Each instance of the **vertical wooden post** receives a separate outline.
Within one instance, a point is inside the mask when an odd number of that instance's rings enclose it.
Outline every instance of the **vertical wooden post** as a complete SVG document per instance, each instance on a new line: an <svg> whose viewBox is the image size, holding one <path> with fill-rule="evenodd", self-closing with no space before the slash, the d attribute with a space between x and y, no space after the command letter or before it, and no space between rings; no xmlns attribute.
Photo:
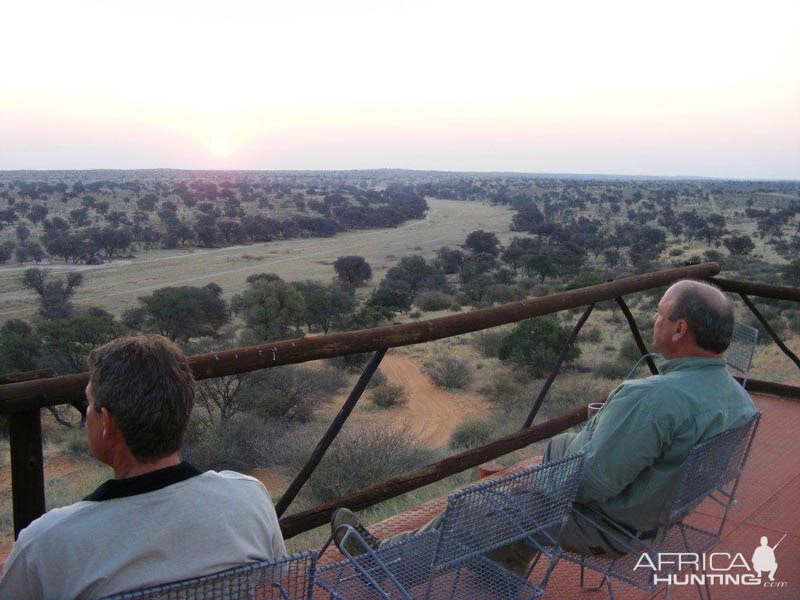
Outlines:
<svg viewBox="0 0 800 600"><path fill-rule="evenodd" d="M8 415L11 463L12 494L14 529L14 539L18 537L20 531L45 512L45 496L40 409Z"/></svg>
<svg viewBox="0 0 800 600"><path fill-rule="evenodd" d="M11 466L13 518L14 522L14 539L18 537L20 531L46 511L45 499L41 423L40 408L24 412L7 414L8 420ZM50 368L30 371L9 373L0 375L0 384L28 381L53 377L54 373Z"/></svg>

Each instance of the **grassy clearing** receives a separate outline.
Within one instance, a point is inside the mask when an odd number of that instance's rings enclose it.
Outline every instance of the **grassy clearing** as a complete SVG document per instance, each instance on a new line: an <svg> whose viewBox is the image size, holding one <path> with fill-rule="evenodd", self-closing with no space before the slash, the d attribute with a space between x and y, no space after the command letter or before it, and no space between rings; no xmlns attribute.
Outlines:
<svg viewBox="0 0 800 600"><path fill-rule="evenodd" d="M368 296L375 283L382 279L391 262L390 255L403 256L416 253L432 256L436 248L446 245L454 246L463 243L466 232L480 228L497 232L508 231L512 213L508 208L479 202L463 202L429 199L430 211L425 219L410 221L394 229L352 231L341 233L332 238L296 239L212 249L151 250L132 259L120 260L96 267L74 266L84 273L85 281L75 298L75 304L100 306L118 317L127 309L138 305L137 298L161 287L187 285L201 286L213 281L221 286L227 299L245 289L247 275L272 271L288 281L305 280L331 281L334 274L332 263L340 256L353 254L363 256L373 268L373 283L358 290L359 296ZM35 311L30 293L18 284L21 268L0 266L0 321L12 318L30 318ZM250 258L242 259L243 252Z"/></svg>

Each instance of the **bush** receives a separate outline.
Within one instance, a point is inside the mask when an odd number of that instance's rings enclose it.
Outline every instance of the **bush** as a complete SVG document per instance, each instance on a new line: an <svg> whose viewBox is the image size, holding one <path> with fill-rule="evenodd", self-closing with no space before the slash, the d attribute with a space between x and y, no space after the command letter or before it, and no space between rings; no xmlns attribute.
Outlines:
<svg viewBox="0 0 800 600"><path fill-rule="evenodd" d="M792 332L796 333L800 333L800 311L792 311L788 316L788 324Z"/></svg>
<svg viewBox="0 0 800 600"><path fill-rule="evenodd" d="M438 291L426 291L418 294L414 300L414 304L422 310L425 311L437 311L446 309L451 305L453 300L451 296Z"/></svg>
<svg viewBox="0 0 800 600"><path fill-rule="evenodd" d="M196 415L193 414L193 425L187 433L187 438L182 450L182 457L196 466L202 471L210 469L217 470L231 469L236 470L247 470L283 462L287 459L285 455L290 440L297 435L298 427L282 419L261 419L245 414L234 415L226 423L210 428L197 427Z"/></svg>
<svg viewBox="0 0 800 600"><path fill-rule="evenodd" d="M527 369L535 377L542 377L548 373L554 365L563 345L564 341L570 334L569 329L559 325L556 319L546 316L526 320L518 324L504 339L500 349L499 356L502 360L507 360ZM572 362L580 356L580 351L577 340L567 352L566 362Z"/></svg>
<svg viewBox="0 0 800 600"><path fill-rule="evenodd" d="M463 450L473 448L487 443L493 439L496 434L494 426L487 420L475 418L467 420L461 423L454 429L449 442L449 446L455 450Z"/></svg>
<svg viewBox="0 0 800 600"><path fill-rule="evenodd" d="M408 399L406 392L402 386L389 383L375 387L370 394L371 401L376 407L383 408L391 408L402 405L407 403Z"/></svg>
<svg viewBox="0 0 800 600"><path fill-rule="evenodd" d="M383 372L378 368L373 374L368 384L368 388L374 388L383 385L387 382L387 378Z"/></svg>
<svg viewBox="0 0 800 600"><path fill-rule="evenodd" d="M495 329L490 329L477 332L472 335L471 340L473 344L480 352L484 356L488 358L496 358L499 354L500 348L505 337L506 333Z"/></svg>
<svg viewBox="0 0 800 600"><path fill-rule="evenodd" d="M627 374L635 363L628 364L620 361L606 361L599 364L596 370L596 374L604 379L619 380L623 379Z"/></svg>
<svg viewBox="0 0 800 600"><path fill-rule="evenodd" d="M422 316L422 312L416 310L409 313L409 317L412 319L418 319Z"/></svg>
<svg viewBox="0 0 800 600"><path fill-rule="evenodd" d="M336 368L344 370L357 371L366 365L373 353L362 353L360 354L350 354L345 356L341 356L328 359L330 364Z"/></svg>
<svg viewBox="0 0 800 600"><path fill-rule="evenodd" d="M344 387L348 382L348 378L341 370L332 368L325 368L317 370L313 370L300 368L301 376L307 376L312 379L317 391L324 396L329 396L334 394Z"/></svg>
<svg viewBox="0 0 800 600"><path fill-rule="evenodd" d="M517 286L498 283L491 285L485 290L480 303L483 306L490 306L494 304L500 304L512 302L520 299L525 296Z"/></svg>
<svg viewBox="0 0 800 600"><path fill-rule="evenodd" d="M581 334L583 339L588 342L597 343L601 341L603 337L600 329L596 327L586 330L582 330Z"/></svg>
<svg viewBox="0 0 800 600"><path fill-rule="evenodd" d="M615 386L615 383L585 375L565 375L557 379L543 403L539 418L552 418L572 411L580 407L585 407L588 403L605 401L608 395Z"/></svg>
<svg viewBox="0 0 800 600"><path fill-rule="evenodd" d="M57 443L61 445L64 453L73 458L82 459L89 458L90 454L85 428L76 428L60 427L55 435Z"/></svg>
<svg viewBox="0 0 800 600"><path fill-rule="evenodd" d="M757 343L765 345L772 343L772 338L753 314L748 311L748 315L743 320L743 322L757 329L759 334ZM782 336L786 329L786 325L781 315L772 311L762 310L762 314L772 328L778 336Z"/></svg>
<svg viewBox="0 0 800 600"><path fill-rule="evenodd" d="M618 352L619 361L624 364L628 363L631 367L640 359L642 355L635 341L632 337L626 337Z"/></svg>
<svg viewBox="0 0 800 600"><path fill-rule="evenodd" d="M423 369L431 378L435 384L447 389L461 389L466 387L473 381L473 375L471 367L468 361L464 358L449 356L443 356L433 362L424 364Z"/></svg>
<svg viewBox="0 0 800 600"><path fill-rule="evenodd" d="M511 376L502 372L498 372L494 374L486 385L481 387L479 391L489 401L502 406L516 405L522 390L522 386Z"/></svg>
<svg viewBox="0 0 800 600"><path fill-rule="evenodd" d="M387 430L381 426L342 431L331 446L308 483L309 488L317 502L327 502L350 492L384 480L392 476L414 469L430 462L432 458L431 450L423 446L419 446L414 438L405 430ZM308 452L294 453L304 460Z"/></svg>

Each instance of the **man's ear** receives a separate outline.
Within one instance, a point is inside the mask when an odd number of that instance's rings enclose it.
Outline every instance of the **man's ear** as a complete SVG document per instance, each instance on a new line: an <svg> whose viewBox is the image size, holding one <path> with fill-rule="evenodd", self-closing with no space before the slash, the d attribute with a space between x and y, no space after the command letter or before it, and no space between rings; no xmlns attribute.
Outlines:
<svg viewBox="0 0 800 600"><path fill-rule="evenodd" d="M102 425L102 437L107 440L107 439L118 434L119 430L118 424L107 408L103 407L100 410L101 421Z"/></svg>
<svg viewBox="0 0 800 600"><path fill-rule="evenodd" d="M689 333L689 329L687 321L683 319L678 319L675 323L672 337L673 341L679 341L685 338Z"/></svg>

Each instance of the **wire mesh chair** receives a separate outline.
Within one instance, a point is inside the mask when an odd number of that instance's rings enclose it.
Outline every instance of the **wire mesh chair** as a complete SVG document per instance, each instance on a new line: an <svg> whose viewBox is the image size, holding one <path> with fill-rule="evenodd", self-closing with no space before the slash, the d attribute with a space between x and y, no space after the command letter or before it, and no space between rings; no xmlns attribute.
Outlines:
<svg viewBox="0 0 800 600"><path fill-rule="evenodd" d="M734 326L734 329L730 344L724 355L728 368L736 373L741 375L742 379L742 386L746 387L748 376L759 335L759 329L737 321Z"/></svg>
<svg viewBox="0 0 800 600"><path fill-rule="evenodd" d="M251 563L213 574L121 593L106 597L101 600L243 600L248 599L269 600L311 600L312 597L317 555L312 551L309 551L274 560Z"/></svg>
<svg viewBox="0 0 800 600"><path fill-rule="evenodd" d="M666 596L668 600L671 587L670 576L680 573L680 566L661 564L658 553L694 553L699 555L713 547L720 539L729 511L735 500L736 489L753 441L760 417L759 412L744 425L723 432L694 446L682 468L664 525L656 532L631 532L617 523L601 516L593 518L577 510L573 511L574 518L588 523L596 528L618 548L624 549L626 553L618 557L590 556L567 551L562 557L581 566L581 587L585 589L600 589L605 583L611 600L615 598L611 582L612 578L645 590L652 590L667 579ZM722 513L718 527L706 529L685 523L684 519L706 498L721 506ZM584 568L599 572L603 577L599 585L591 587L584 584ZM703 588L696 582L699 597L703 600ZM710 589L705 585L706 597L710 599ZM648 554L649 562L643 559L643 554Z"/></svg>
<svg viewBox="0 0 800 600"><path fill-rule="evenodd" d="M377 550L371 550L355 530L348 527L340 548L346 548L348 539L356 540L365 553L355 557L342 550L348 559L320 569L315 583L334 599L402 598L409 599L468 598L472 597L515 600L539 598L543 591L485 556L488 552L516 543L528 543L537 550L537 560L543 553L551 561L541 585L546 585L547 578L560 557L558 539L568 516L576 493L584 456L580 453L544 465L531 467L510 475L471 486L449 495L446 509L437 528L415 534L398 543L385 543Z"/></svg>

